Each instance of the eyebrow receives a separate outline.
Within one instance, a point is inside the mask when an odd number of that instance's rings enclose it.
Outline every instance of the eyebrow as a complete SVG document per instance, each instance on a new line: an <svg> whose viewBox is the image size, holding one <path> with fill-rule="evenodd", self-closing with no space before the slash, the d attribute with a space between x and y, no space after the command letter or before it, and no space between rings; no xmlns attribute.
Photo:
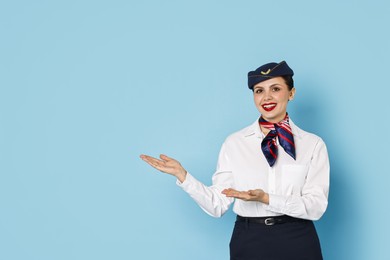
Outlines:
<svg viewBox="0 0 390 260"><path fill-rule="evenodd" d="M278 83L275 83L271 85L270 84L269 88L276 86L282 86L282 85ZM261 86L255 86L254 89L262 88L266 88L267 87Z"/></svg>

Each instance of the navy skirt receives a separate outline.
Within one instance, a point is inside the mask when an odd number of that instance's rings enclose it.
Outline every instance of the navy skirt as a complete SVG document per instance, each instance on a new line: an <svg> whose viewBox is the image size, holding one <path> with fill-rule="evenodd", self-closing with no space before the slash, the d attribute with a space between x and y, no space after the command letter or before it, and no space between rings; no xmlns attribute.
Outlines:
<svg viewBox="0 0 390 260"><path fill-rule="evenodd" d="M323 260L322 256L320 244L316 230L312 221L307 221L291 222L269 226L262 224L236 221L232 236L230 243L230 260L317 260Z"/></svg>

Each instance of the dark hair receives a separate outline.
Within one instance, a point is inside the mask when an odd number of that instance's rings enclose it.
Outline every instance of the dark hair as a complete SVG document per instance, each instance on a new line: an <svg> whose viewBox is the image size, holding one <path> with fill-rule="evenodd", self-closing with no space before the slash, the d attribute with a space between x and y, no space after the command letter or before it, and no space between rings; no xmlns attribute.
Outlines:
<svg viewBox="0 0 390 260"><path fill-rule="evenodd" d="M294 82L292 76L290 75L284 75L286 76L281 76L284 80L290 91L291 91L294 86Z"/></svg>
<svg viewBox="0 0 390 260"><path fill-rule="evenodd" d="M293 77L290 75L286 75L282 76L279 76L283 78L285 82L288 87L289 91L290 91L294 88L294 84ZM254 86L252 86L251 90L254 91Z"/></svg>

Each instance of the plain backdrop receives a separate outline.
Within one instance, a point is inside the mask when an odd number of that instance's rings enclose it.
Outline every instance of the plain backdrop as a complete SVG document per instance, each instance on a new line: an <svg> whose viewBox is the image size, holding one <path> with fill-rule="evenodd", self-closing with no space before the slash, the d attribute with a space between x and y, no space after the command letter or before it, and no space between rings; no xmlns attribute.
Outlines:
<svg viewBox="0 0 390 260"><path fill-rule="evenodd" d="M228 246L235 217L231 210L219 220L208 216L175 184L175 179L151 168L138 158L139 154L144 153L154 156L165 153L181 161L185 168L200 180L209 185L214 171L220 146L228 135L254 122L258 114L247 86L247 72L265 63L286 60L295 71L296 97L287 110L294 122L304 129L322 137L327 145L331 161L331 185L328 209L323 218L315 223L319 234L325 259L338 260L390 259L388 247L390 208L388 201L389 164L389 115L390 4L386 1L253 1L177 1L172 0L120 1L48 1L4 1L0 1L0 260L157 259L229 259Z"/></svg>

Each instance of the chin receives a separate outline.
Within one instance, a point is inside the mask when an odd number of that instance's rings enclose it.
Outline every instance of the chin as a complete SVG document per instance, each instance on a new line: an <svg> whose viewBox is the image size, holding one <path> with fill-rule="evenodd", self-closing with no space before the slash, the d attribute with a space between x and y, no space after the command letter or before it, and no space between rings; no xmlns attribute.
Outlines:
<svg viewBox="0 0 390 260"><path fill-rule="evenodd" d="M273 118L277 115L274 113L265 111L261 111L262 116L265 117L269 118Z"/></svg>
<svg viewBox="0 0 390 260"><path fill-rule="evenodd" d="M285 114L280 114L265 112L266 113L261 113L264 119L271 122L271 121L278 122L282 120L283 120Z"/></svg>

